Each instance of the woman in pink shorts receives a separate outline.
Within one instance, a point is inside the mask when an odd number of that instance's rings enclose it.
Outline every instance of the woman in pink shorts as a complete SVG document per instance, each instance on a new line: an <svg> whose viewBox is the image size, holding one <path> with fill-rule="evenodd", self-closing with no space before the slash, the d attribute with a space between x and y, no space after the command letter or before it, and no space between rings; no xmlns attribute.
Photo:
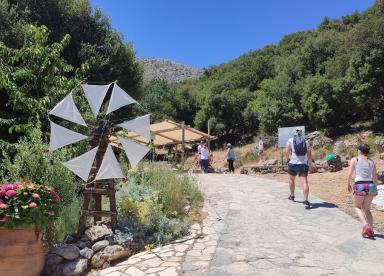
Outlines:
<svg viewBox="0 0 384 276"><path fill-rule="evenodd" d="M366 144L361 144L358 148L358 156L351 159L349 168L348 187L348 191L353 192L354 198L354 205L356 213L363 224L362 237L374 238L373 224L373 220L370 208L373 197L377 195L377 188L378 180L376 168L374 161L368 158L369 148ZM355 179L353 183L351 180L354 173Z"/></svg>

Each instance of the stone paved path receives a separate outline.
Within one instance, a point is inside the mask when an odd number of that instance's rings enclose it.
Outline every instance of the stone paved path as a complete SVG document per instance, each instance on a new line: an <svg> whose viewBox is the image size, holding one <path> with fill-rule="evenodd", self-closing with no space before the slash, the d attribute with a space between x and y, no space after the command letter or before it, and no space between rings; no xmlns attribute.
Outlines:
<svg viewBox="0 0 384 276"><path fill-rule="evenodd" d="M375 240L364 239L360 237L361 226L356 220L329 204L314 197L310 197L314 209L306 210L301 203L290 202L286 199L288 194L287 184L245 175L220 175L208 174L200 176L202 190L206 196L205 209L209 214L202 227L202 234L199 239L200 229L196 224L189 240L157 249L155 253L141 253L130 258L119 266L106 269L99 275L192 275L222 276L231 275L336 275L371 275L384 276L384 235L378 234ZM300 201L300 190L296 197Z"/></svg>

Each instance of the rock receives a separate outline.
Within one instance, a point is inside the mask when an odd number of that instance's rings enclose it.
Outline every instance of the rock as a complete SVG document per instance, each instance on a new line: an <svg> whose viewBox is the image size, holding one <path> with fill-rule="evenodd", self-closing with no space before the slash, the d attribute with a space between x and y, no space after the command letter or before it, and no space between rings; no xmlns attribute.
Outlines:
<svg viewBox="0 0 384 276"><path fill-rule="evenodd" d="M95 253L93 250L87 247L86 247L81 250L80 251L80 255L86 258L87 259L91 259L92 257Z"/></svg>
<svg viewBox="0 0 384 276"><path fill-rule="evenodd" d="M183 210L184 214L188 214L191 208L191 205L187 205L185 206L184 206Z"/></svg>
<svg viewBox="0 0 384 276"><path fill-rule="evenodd" d="M344 151L346 147L344 143L345 142L339 141L337 141L334 145L333 152L337 154L339 154L343 151Z"/></svg>
<svg viewBox="0 0 384 276"><path fill-rule="evenodd" d="M60 256L56 254L47 254L47 255L45 259L45 266L52 266L60 264L64 259Z"/></svg>
<svg viewBox="0 0 384 276"><path fill-rule="evenodd" d="M341 155L340 157L341 159L342 167L348 167L349 165L349 157L346 155Z"/></svg>
<svg viewBox="0 0 384 276"><path fill-rule="evenodd" d="M66 244L59 247L53 248L51 251L51 252L60 256L67 260L72 260L76 259L79 255L80 253L79 248L71 244L69 245Z"/></svg>
<svg viewBox="0 0 384 276"><path fill-rule="evenodd" d="M324 135L320 132L318 131L314 131L316 132L309 133L306 137L307 140L309 141L313 148L317 148L325 146L330 145L334 142L333 139L330 138Z"/></svg>
<svg viewBox="0 0 384 276"><path fill-rule="evenodd" d="M105 236L110 235L113 233L112 230L105 225L103 224L99 225L94 225L86 230L85 233L86 238L90 241L93 242L95 242L103 239Z"/></svg>
<svg viewBox="0 0 384 276"><path fill-rule="evenodd" d="M106 240L109 242L109 245L119 244L118 243L116 239L115 235L108 235L110 236L106 236L105 239Z"/></svg>
<svg viewBox="0 0 384 276"><path fill-rule="evenodd" d="M86 259L77 259L77 260L65 263L63 266L63 275L66 276L79 275L85 271L88 267L88 260Z"/></svg>
<svg viewBox="0 0 384 276"><path fill-rule="evenodd" d="M329 170L331 172L336 172L342 170L342 164L341 159L339 155L336 156L336 157L329 161L328 160Z"/></svg>
<svg viewBox="0 0 384 276"><path fill-rule="evenodd" d="M86 247L91 247L91 243L82 241L77 241L77 242L72 245L74 245L80 249L82 249Z"/></svg>
<svg viewBox="0 0 384 276"><path fill-rule="evenodd" d="M69 235L67 235L64 240L64 243L69 244L70 243L74 243L76 240L73 236Z"/></svg>
<svg viewBox="0 0 384 276"><path fill-rule="evenodd" d="M107 240L102 240L97 242L92 246L92 250L95 252L97 252L103 249L109 245L109 241Z"/></svg>
<svg viewBox="0 0 384 276"><path fill-rule="evenodd" d="M100 268L104 266L104 264L121 258L127 257L132 253L126 250L121 246L119 245L110 245L112 246L108 246L94 255L91 260L92 267L96 268Z"/></svg>
<svg viewBox="0 0 384 276"><path fill-rule="evenodd" d="M264 167L265 166L271 166L276 165L278 164L278 160L276 159L270 159L263 162Z"/></svg>
<svg viewBox="0 0 384 276"><path fill-rule="evenodd" d="M357 147L360 143L358 137L354 136L356 137L353 137L343 141L344 145L347 147Z"/></svg>

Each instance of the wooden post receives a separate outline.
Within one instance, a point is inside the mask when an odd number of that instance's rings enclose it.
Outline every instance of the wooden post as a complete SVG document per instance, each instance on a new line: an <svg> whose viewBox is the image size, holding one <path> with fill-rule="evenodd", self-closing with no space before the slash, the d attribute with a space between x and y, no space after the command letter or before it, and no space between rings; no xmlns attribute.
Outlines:
<svg viewBox="0 0 384 276"><path fill-rule="evenodd" d="M208 137L209 135L208 140L208 148L210 151L210 118L207 123L208 127Z"/></svg>
<svg viewBox="0 0 384 276"><path fill-rule="evenodd" d="M185 157L185 123L183 120L182 125L182 145L181 149L182 153L182 165L184 165Z"/></svg>

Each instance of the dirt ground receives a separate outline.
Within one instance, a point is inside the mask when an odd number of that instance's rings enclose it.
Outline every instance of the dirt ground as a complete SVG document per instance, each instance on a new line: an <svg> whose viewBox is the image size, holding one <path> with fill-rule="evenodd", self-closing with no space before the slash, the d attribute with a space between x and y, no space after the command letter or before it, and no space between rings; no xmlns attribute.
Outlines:
<svg viewBox="0 0 384 276"><path fill-rule="evenodd" d="M345 168L341 171L337 172L315 173L309 175L308 179L310 187L310 193L329 203L333 204L343 211L351 215L357 219L353 206L353 197L347 192L347 186L348 168ZM382 233L384 232L384 210L373 204L371 209L374 220L374 228ZM270 179L275 179L279 181L287 183L287 198L289 194L288 185L288 178L287 174L266 174L258 176ZM375 160L379 171L384 171L384 165L382 160ZM301 191L296 192L297 198L301 199ZM297 178L297 188L302 186Z"/></svg>

